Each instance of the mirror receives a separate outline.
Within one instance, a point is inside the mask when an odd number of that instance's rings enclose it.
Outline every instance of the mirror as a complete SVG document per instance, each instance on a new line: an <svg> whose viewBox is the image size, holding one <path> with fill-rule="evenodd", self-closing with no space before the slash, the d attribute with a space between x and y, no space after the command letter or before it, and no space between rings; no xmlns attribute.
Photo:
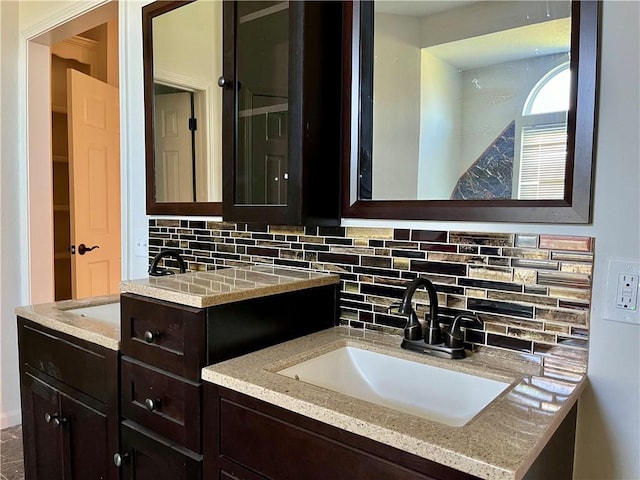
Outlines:
<svg viewBox="0 0 640 480"><path fill-rule="evenodd" d="M353 26L345 35L350 46L350 75L345 75L345 90L351 93L344 106L352 113L344 133L347 140L343 215L350 217L490 221L588 223L590 219L591 179L594 134L598 9L597 2L541 1L417 1L371 2L354 2L345 23Z"/></svg>
<svg viewBox="0 0 640 480"><path fill-rule="evenodd" d="M143 7L143 59L144 57L147 214L221 215L222 186L221 147L222 93L216 82L222 72L222 1L159 1Z"/></svg>

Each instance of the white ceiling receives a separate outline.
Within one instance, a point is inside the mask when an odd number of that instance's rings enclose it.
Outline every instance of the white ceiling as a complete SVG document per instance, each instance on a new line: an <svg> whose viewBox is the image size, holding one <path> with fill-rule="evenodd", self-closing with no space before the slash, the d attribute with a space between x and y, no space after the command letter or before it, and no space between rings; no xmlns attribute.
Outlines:
<svg viewBox="0 0 640 480"><path fill-rule="evenodd" d="M520 27L438 45L430 47L427 50L434 55L461 70L467 70L501 63L557 53L568 52L570 48L570 18L564 18Z"/></svg>
<svg viewBox="0 0 640 480"><path fill-rule="evenodd" d="M495 31L495 24L487 29L493 33L478 34L482 28L474 36L428 47L429 52L461 70L467 70L522 59L570 51L570 42L571 24L570 17L558 18L552 20L542 19L533 20L527 25ZM373 3L376 14L382 13L412 17L421 17L423 22L428 21L437 26L440 22L438 14L431 20L429 16L458 9L463 9L457 17L462 18L461 22L473 22L475 17L479 22L478 12L485 12L473 6L474 13L464 8L474 4L482 3L478 1L446 0L378 0ZM496 2L490 2L491 6L495 10ZM452 17L448 15L446 21L450 22ZM542 2L531 2L532 6ZM561 3L569 3L565 0Z"/></svg>
<svg viewBox="0 0 640 480"><path fill-rule="evenodd" d="M374 4L374 8L375 12L386 13L410 16L426 16L445 11L451 10L477 2L478 0L471 1L455 0L436 0L432 1L410 0L377 0Z"/></svg>

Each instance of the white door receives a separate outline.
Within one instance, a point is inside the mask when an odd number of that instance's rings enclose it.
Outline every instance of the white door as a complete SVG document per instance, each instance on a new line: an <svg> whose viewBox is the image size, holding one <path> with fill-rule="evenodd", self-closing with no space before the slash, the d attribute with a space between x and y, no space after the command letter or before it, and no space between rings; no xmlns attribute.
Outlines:
<svg viewBox="0 0 640 480"><path fill-rule="evenodd" d="M189 128L189 121L192 115L191 102L191 94L187 92L155 95L155 166L156 202L194 202L193 181L193 161L192 134Z"/></svg>

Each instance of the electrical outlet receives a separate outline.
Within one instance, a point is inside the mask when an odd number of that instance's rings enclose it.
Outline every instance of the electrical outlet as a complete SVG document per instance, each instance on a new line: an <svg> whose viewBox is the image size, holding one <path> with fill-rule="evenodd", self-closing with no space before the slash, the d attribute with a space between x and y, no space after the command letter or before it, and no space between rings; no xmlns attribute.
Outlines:
<svg viewBox="0 0 640 480"><path fill-rule="evenodd" d="M607 288L604 317L607 320L611 320L640 325L640 316L638 310L638 292L640 285L640 262L636 260L624 259L610 259L608 267Z"/></svg>
<svg viewBox="0 0 640 480"><path fill-rule="evenodd" d="M625 310L629 310L633 311L636 310L638 289L638 275L624 273L618 275L616 307Z"/></svg>

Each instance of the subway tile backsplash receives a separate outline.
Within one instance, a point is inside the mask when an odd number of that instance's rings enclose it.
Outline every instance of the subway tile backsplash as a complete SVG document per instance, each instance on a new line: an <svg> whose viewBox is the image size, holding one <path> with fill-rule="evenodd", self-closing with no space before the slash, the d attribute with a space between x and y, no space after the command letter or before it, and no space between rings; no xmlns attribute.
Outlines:
<svg viewBox="0 0 640 480"><path fill-rule="evenodd" d="M564 348L567 359L585 358L588 341L594 242L592 238L569 236L420 230L362 227L301 227L168 219L149 219L149 257L166 248L179 249L187 262L189 270L201 270L252 263L274 264L336 273L341 275L340 322L353 328L401 334L406 318L388 312L388 307L401 299L405 286L418 275L429 278L436 286L444 325L462 311L473 311L484 321L484 329L466 329L465 339L470 348L504 349L527 354L528 358L541 361L552 347ZM424 319L429 310L427 293L419 290L414 297L418 317ZM575 362L579 370L584 362Z"/></svg>

